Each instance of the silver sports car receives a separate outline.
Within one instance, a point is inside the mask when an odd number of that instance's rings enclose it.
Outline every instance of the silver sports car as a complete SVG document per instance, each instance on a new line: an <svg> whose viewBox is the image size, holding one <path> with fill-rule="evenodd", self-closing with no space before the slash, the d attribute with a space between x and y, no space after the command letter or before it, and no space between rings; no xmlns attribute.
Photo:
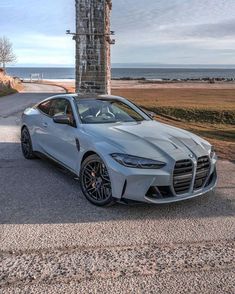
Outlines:
<svg viewBox="0 0 235 294"><path fill-rule="evenodd" d="M92 203L100 206L109 205L116 201L127 202L131 200L150 203L166 203L179 201L205 194L214 189L217 181L216 164L217 159L213 146L203 139L187 131L155 121L148 113L124 98L112 96L81 96L74 94L54 96L49 98L31 108L25 110L22 117L21 141L24 158L32 159L41 154L55 161L79 176L82 190L86 198Z"/></svg>

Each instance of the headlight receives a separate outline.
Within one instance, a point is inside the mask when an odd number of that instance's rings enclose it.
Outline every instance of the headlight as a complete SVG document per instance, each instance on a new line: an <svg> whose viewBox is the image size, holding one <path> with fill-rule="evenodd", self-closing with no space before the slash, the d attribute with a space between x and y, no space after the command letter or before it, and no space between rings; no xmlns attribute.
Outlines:
<svg viewBox="0 0 235 294"><path fill-rule="evenodd" d="M210 154L210 158L213 158L215 155L215 147L213 146L211 146Z"/></svg>
<svg viewBox="0 0 235 294"><path fill-rule="evenodd" d="M159 169L165 166L166 164L166 163L159 161L144 158L130 155L125 154L113 153L115 154L111 154L112 158L116 160L119 163L127 167L133 168L152 169Z"/></svg>

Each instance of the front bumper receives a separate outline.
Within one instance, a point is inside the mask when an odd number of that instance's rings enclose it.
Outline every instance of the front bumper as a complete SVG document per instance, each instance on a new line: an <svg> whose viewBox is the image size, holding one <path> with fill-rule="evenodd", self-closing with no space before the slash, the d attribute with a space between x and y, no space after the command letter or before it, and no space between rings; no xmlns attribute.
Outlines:
<svg viewBox="0 0 235 294"><path fill-rule="evenodd" d="M186 194L179 195L175 195L171 197L161 198L156 198L145 196L145 198L146 202L150 203L161 204L168 203L172 203L181 201L185 200L190 199L204 195L214 190L217 184L217 175L216 168L214 172L212 175L211 182L210 180L209 184L202 188Z"/></svg>
<svg viewBox="0 0 235 294"><path fill-rule="evenodd" d="M159 204L176 202L200 196L212 191L216 187L217 181L216 163L217 159L216 157L210 160L210 166L208 170L208 175L200 189L194 187L195 174L197 169L197 161L193 162L193 172L191 188L187 193L181 194L177 194L174 189L173 180L174 164L165 168L156 170L146 170L126 168L117 163L113 163L113 165L109 167L109 172L112 184L112 195L120 200L125 199L142 202Z"/></svg>

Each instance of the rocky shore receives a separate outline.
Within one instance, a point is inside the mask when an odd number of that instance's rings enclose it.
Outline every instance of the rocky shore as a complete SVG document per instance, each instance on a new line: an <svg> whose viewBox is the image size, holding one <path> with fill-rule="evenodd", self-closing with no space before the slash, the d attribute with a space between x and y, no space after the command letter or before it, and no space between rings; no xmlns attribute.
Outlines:
<svg viewBox="0 0 235 294"><path fill-rule="evenodd" d="M140 78L122 77L120 78L112 78L112 80L121 81L138 81L144 83L186 83L188 82L193 83L191 82L200 83L212 83L210 84L222 82L224 83L229 82L235 82L235 78L220 78L222 77L212 78L207 77L205 78L195 78L177 79L169 79L165 78L161 79L148 79L144 77Z"/></svg>

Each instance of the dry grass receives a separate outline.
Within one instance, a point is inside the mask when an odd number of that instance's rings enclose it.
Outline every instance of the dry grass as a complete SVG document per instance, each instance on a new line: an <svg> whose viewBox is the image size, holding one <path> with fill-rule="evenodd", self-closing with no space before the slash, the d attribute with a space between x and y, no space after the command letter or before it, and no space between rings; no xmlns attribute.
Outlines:
<svg viewBox="0 0 235 294"><path fill-rule="evenodd" d="M17 90L13 89L3 89L5 90L0 90L0 97L6 96L12 94L17 93Z"/></svg>
<svg viewBox="0 0 235 294"><path fill-rule="evenodd" d="M141 105L163 107L168 107L179 108L179 107L191 109L192 108L196 109L219 110L235 110L235 89L220 89L222 90L214 89L181 89L114 89L111 94L123 96L134 100L137 104Z"/></svg>
<svg viewBox="0 0 235 294"><path fill-rule="evenodd" d="M235 124L235 89L191 89L187 88L176 89L172 88L166 89L127 89L114 89L111 93L126 97L133 101L137 104L159 115L175 118L186 121L209 123L216 123Z"/></svg>
<svg viewBox="0 0 235 294"><path fill-rule="evenodd" d="M6 75L1 72L0 73L0 97L8 95L15 93L23 89L21 82L18 80Z"/></svg>

